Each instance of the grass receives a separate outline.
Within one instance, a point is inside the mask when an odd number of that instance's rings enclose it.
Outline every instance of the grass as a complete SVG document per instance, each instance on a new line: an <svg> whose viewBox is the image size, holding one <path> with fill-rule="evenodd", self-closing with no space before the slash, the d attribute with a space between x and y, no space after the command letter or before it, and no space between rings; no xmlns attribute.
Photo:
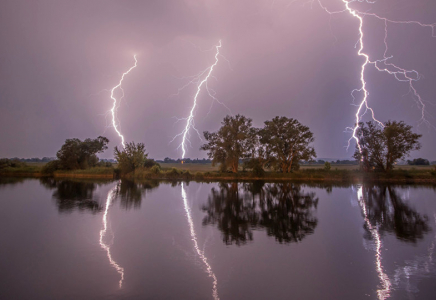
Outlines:
<svg viewBox="0 0 436 300"><path fill-rule="evenodd" d="M82 170L71 170L55 171L53 175L47 174L42 174L42 168L45 163L28 163L24 166L18 167L8 167L0 170L0 176L6 177L8 176L12 177L16 176L25 177L27 176L32 177L47 177L51 176L56 177L65 177L98 178L114 178L114 169L112 168L99 167Z"/></svg>
<svg viewBox="0 0 436 300"><path fill-rule="evenodd" d="M24 165L26 166L18 167L7 167L0 170L0 176L42 176L41 171L42 166L28 165Z"/></svg>
<svg viewBox="0 0 436 300"><path fill-rule="evenodd" d="M143 168L137 170L133 173L125 175L126 178L139 179L180 180L216 181L223 180L284 180L307 181L346 182L358 182L367 181L382 182L415 183L421 182L426 183L436 183L436 170L435 166L397 166L393 172L389 173L382 173L378 172L368 173L359 172L357 165L333 165L330 171L324 170L323 165L308 165L302 166L300 170L289 174L270 172L266 171L263 177L256 177L250 172L241 171L236 174L224 172L219 172L217 166L213 167L209 164L192 164L161 163L161 170L157 169L152 170ZM0 176L7 177L25 176L32 177L51 176L61 178L98 178L107 179L116 177L117 173L115 168L99 167L83 170L61 171L55 171L53 175L45 175L40 172L44 163L28 163L26 166L15 168L8 167L0 170Z"/></svg>
<svg viewBox="0 0 436 300"><path fill-rule="evenodd" d="M113 178L114 176L114 169L109 167L94 167L96 168L91 168L83 170L59 170L54 172L53 176L56 177L63 177L84 178Z"/></svg>
<svg viewBox="0 0 436 300"><path fill-rule="evenodd" d="M334 167L329 171L324 170L322 166L304 166L298 171L288 174L272 172L267 172L261 177L254 176L251 172L245 172L241 171L237 174L217 171L217 169L209 165L185 164L161 164L162 170L156 172L152 172L148 169L140 169L128 175L127 177L137 179L156 179L201 180L211 181L224 180L284 180L307 181L323 181L346 182L360 182L364 181L383 182L411 183L415 182L432 183L436 183L436 171L434 167L424 166L420 167L406 166L401 169L399 168L389 173L376 172L370 173L363 173L354 165L339 165Z"/></svg>

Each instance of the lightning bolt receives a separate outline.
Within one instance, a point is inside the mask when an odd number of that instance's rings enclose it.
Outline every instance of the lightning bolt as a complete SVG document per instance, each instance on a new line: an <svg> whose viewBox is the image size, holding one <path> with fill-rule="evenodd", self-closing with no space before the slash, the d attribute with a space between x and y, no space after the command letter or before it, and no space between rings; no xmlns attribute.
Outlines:
<svg viewBox="0 0 436 300"><path fill-rule="evenodd" d="M345 6L345 10L335 11L330 11L322 4L321 0L316 0L319 4L321 8L331 15L334 14L347 12L359 21L359 43L358 55L363 57L364 61L361 66L360 77L361 87L352 91L352 96L355 100L354 92L363 92L363 97L358 106L355 116L355 126L351 128L353 136L349 139L347 149L349 148L351 140L354 139L360 152L361 150L359 139L356 134L359 127L359 123L364 115L369 111L373 120L377 122L382 127L384 127L383 123L376 119L374 111L368 104L368 100L369 94L365 77L365 72L369 64L373 65L378 71L387 73L394 76L395 79L402 82L407 82L409 86L409 90L413 95L414 99L421 110L421 118L419 121L420 124L424 123L429 126L433 127L426 118L426 106L424 101L413 84L420 79L421 75L416 70L408 70L391 63L386 62L393 57L388 57L387 54L389 50L387 41L388 33L388 23L397 24L412 24L431 29L431 33L432 37L436 37L435 32L436 23L432 24L426 24L416 21L398 21L385 18L373 13L363 12L357 10L350 7L350 4L354 2L366 2L371 4L376 2L365 0L341 0ZM363 27L364 21L363 16L369 16L384 21L385 25L385 35L384 39L385 51L382 59L376 60L371 60L369 55L364 52L364 32ZM382 62L385 67L379 67Z"/></svg>
<svg viewBox="0 0 436 300"><path fill-rule="evenodd" d="M105 250L107 254L108 259L110 263L120 275L119 288L120 286L121 289L124 278L124 268L120 267L112 258L112 256L110 250L110 245L104 242L104 238L106 235L108 227L108 219L107 221L108 211L110 206L113 198L114 198L114 192L116 187L109 191L106 201L106 204L102 222L103 224L103 228L100 232L100 237L99 241L101 248Z"/></svg>
<svg viewBox="0 0 436 300"><path fill-rule="evenodd" d="M119 102L117 105L117 100L114 94L116 89L120 89L122 94L122 95L119 100L121 101L124 97L124 91L121 86L125 76L130 73L130 71L134 69L137 65L137 61L136 56L135 54L133 57L135 61L135 64L125 72L122 75L120 80L118 84L111 89L111 98L113 101L113 105L110 111L112 116L112 125L118 135L121 139L121 143L124 148L125 146L125 142L124 137L121 133L118 127L116 120L116 111L119 106Z"/></svg>
<svg viewBox="0 0 436 300"><path fill-rule="evenodd" d="M188 117L180 120L186 120L186 124L182 132L176 135L170 142L171 143L178 137L182 136L182 141L177 149L182 148L182 159L185 158L186 152L186 145L189 141L188 134L191 129L195 130L201 141L201 137L199 131L195 128L194 115L195 109L197 105L197 100L203 86L204 86L209 95L212 99L225 106L223 103L218 100L215 96L215 92L208 87L208 79L210 78L215 66L218 64L219 60L220 53L220 49L222 46L221 40L219 40L219 43L216 47L215 62L209 67L195 76L188 83L178 90L179 92L186 87L191 84L197 82L197 90L195 94L193 103ZM206 74L206 75L200 82L200 78Z"/></svg>
<svg viewBox="0 0 436 300"><path fill-rule="evenodd" d="M191 211L188 205L186 192L185 191L183 182L182 181L181 186L182 198L184 203L184 207L189 225L191 238L194 244L194 248L199 257L202 261L206 267L206 270L209 275L213 280L213 282L212 295L215 300L219 300L219 298L217 288L217 278L208 262L207 258L204 253L204 251L200 250L197 239L197 236L195 232L194 225L191 214Z"/></svg>
<svg viewBox="0 0 436 300"><path fill-rule="evenodd" d="M378 228L377 226L373 226L369 220L365 202L363 191L363 186L360 186L357 191L357 195L359 204L362 210L363 215L365 223L373 238L375 242L376 250L375 248L376 269L379 278L383 288L377 290L378 299L383 300L389 298L391 290L392 283L387 275L384 271L382 264L382 256L381 249L382 243Z"/></svg>

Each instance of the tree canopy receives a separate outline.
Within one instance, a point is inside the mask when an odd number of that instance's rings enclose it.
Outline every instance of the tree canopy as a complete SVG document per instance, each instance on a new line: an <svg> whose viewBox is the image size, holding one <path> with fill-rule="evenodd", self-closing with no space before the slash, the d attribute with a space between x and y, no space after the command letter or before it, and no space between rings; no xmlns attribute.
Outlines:
<svg viewBox="0 0 436 300"><path fill-rule="evenodd" d="M265 127L259 131L260 141L265 148L264 152L266 156L267 161L269 161L284 173L288 173L295 169L298 169L300 160L304 160L309 161L316 157L315 149L310 145L314 140L313 134L309 129L309 127L303 125L298 121L292 118L280 117L277 116L270 121L265 121Z"/></svg>
<svg viewBox="0 0 436 300"><path fill-rule="evenodd" d="M136 168L143 167L147 161L148 153L146 153L145 145L142 143L135 144L135 142L131 142L126 144L124 149L120 150L115 146L114 152L115 158L118 162L118 166L122 173L128 173L133 172Z"/></svg>
<svg viewBox="0 0 436 300"><path fill-rule="evenodd" d="M110 141L105 137L100 136L95 139L88 138L83 141L77 138L67 139L64 144L61 148L57 153L57 157L59 161L60 168L68 170L84 169L95 166L98 162L97 153L100 153L107 149L107 145Z"/></svg>
<svg viewBox="0 0 436 300"><path fill-rule="evenodd" d="M207 131L203 133L207 143L201 146L201 150L208 151L207 155L212 161L212 165L221 164L221 170L225 171L230 168L232 172L237 173L240 159L248 158L254 148L257 137L257 130L252 127L252 120L242 115L226 116L222 122L221 128L216 132L211 133Z"/></svg>
<svg viewBox="0 0 436 300"><path fill-rule="evenodd" d="M423 158L419 158L417 159L413 159L413 161L409 160L407 160L408 165L430 165L430 164L429 160Z"/></svg>
<svg viewBox="0 0 436 300"><path fill-rule="evenodd" d="M357 160L361 161L362 168L367 171L374 169L380 170L386 172L393 170L395 163L400 160L404 160L412 151L420 149L421 145L418 140L423 136L412 132L412 126L406 124L402 121L388 121L382 127L373 122L360 123L356 135L359 141L360 149L356 145L356 150L354 156Z"/></svg>

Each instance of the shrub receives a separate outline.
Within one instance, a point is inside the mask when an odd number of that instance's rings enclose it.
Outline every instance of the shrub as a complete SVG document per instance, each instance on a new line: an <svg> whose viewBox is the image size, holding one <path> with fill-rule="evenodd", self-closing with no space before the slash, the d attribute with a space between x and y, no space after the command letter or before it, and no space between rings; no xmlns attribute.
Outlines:
<svg viewBox="0 0 436 300"><path fill-rule="evenodd" d="M256 164L253 168L252 170L252 174L257 177L261 177L264 176L265 172L261 165L260 164Z"/></svg>
<svg viewBox="0 0 436 300"><path fill-rule="evenodd" d="M155 164L157 165L152 166L150 170L151 173L155 174L159 174L161 173L161 169L159 164Z"/></svg>
<svg viewBox="0 0 436 300"><path fill-rule="evenodd" d="M172 168L166 172L166 175L170 177L175 177L179 175L180 173L178 169L177 171L177 169L173 167L174 168Z"/></svg>
<svg viewBox="0 0 436 300"><path fill-rule="evenodd" d="M263 176L265 172L262 165L260 160L255 158L253 159L252 159L245 161L243 165L244 170L244 172L246 168L249 169L251 169L253 175L257 177L259 177Z"/></svg>
<svg viewBox="0 0 436 300"><path fill-rule="evenodd" d="M160 170L160 165L153 159L147 159L149 158L145 159L143 166L146 168L152 168L154 166L158 165Z"/></svg>
<svg viewBox="0 0 436 300"><path fill-rule="evenodd" d="M27 164L17 159L12 159L2 158L4 159L0 159L0 169L7 168L7 167L18 168L27 166Z"/></svg>
<svg viewBox="0 0 436 300"><path fill-rule="evenodd" d="M60 170L61 168L61 162L58 160L54 160L49 162L43 166L41 172L44 174L53 174L56 170Z"/></svg>
<svg viewBox="0 0 436 300"><path fill-rule="evenodd" d="M331 163L329 162L325 162L324 166L324 170L329 171L331 170Z"/></svg>
<svg viewBox="0 0 436 300"><path fill-rule="evenodd" d="M109 168L112 167L112 163L107 161L99 161L96 165L96 167L105 167Z"/></svg>
<svg viewBox="0 0 436 300"><path fill-rule="evenodd" d="M116 178L119 178L121 174L121 169L119 168L115 168L114 170L114 174Z"/></svg>
<svg viewBox="0 0 436 300"><path fill-rule="evenodd" d="M196 172L194 176L196 179L200 179L204 178L204 177L203 173L199 172Z"/></svg>
<svg viewBox="0 0 436 300"><path fill-rule="evenodd" d="M119 150L116 146L114 155L118 163L118 167L120 168L122 173L125 174L132 172L137 168L143 167L148 155L145 151L145 147L143 143L136 144L133 142L126 144L124 149Z"/></svg>
<svg viewBox="0 0 436 300"><path fill-rule="evenodd" d="M6 158L2 158L1 160L0 158L0 169L7 168L5 167L10 167L11 165L11 160L10 160Z"/></svg>

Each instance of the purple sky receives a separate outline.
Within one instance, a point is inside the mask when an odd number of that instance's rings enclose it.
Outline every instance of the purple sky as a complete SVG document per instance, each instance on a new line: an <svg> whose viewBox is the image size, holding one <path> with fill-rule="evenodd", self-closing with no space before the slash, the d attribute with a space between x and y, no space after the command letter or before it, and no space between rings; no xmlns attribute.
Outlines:
<svg viewBox="0 0 436 300"><path fill-rule="evenodd" d="M356 107L352 105L351 90L359 87L359 73L363 59L357 56L358 20L347 13L329 15L317 4L302 0L204 0L86 1L76 0L30 1L4 0L0 3L0 157L32 157L53 156L67 138L107 136L110 140L110 148L100 157L113 158L113 147L121 142L105 114L113 105L108 90L117 84L122 73L133 64L133 54L137 54L138 66L125 79L123 85L126 97L119 108L118 116L126 141L144 142L151 157L159 159L166 157L181 157L181 149L177 150L180 139L170 144L171 139L184 128L185 122L176 122L176 118L188 117L196 87L191 85L176 97L170 96L187 82L183 77L194 75L214 63L214 45L222 40L221 52L229 62L221 58L208 85L216 91L216 97L230 108L233 114L239 113L251 118L255 126L262 126L264 121L279 115L295 118L312 129L315 135L315 147L318 157L344 158L353 155L354 143L347 153L345 147L350 136L344 129L353 125ZM432 37L431 29L412 25L390 24L388 39L391 62L419 72L424 76L415 86L428 105L429 121L436 126L436 100L436 37ZM422 135L422 150L412 155L436 160L436 130L424 125L417 126L421 113L409 92L407 83L398 82L387 73L379 73L370 65L366 73L369 93L369 103L374 109L379 120L404 120ZM380 0L375 4L352 4L357 8L396 20L414 20L426 23L436 23L436 0ZM228 111L203 92L199 96L195 118L198 131L216 131ZM375 60L383 57L384 22L365 16L365 50ZM192 131L192 148L188 147L187 157L205 157L205 153L198 150L202 143ZM341 0L321 0L331 10L342 10L344 6Z"/></svg>

